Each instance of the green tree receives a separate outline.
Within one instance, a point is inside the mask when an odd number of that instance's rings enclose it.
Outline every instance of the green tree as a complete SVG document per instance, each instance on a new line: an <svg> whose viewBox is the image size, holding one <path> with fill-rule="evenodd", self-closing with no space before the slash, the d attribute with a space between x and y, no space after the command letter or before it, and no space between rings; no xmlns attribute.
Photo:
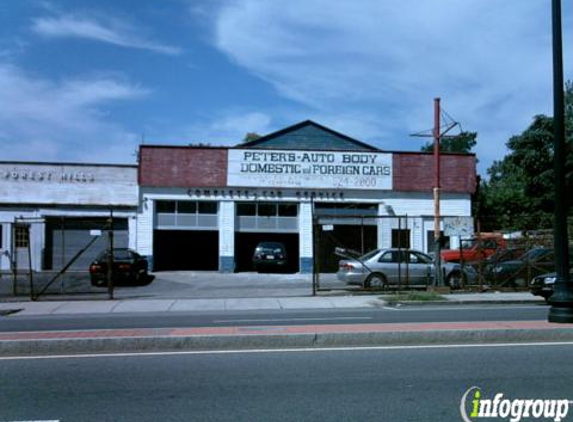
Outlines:
<svg viewBox="0 0 573 422"><path fill-rule="evenodd" d="M258 139L261 138L261 135L255 132L248 132L244 137L242 141L242 143L245 143L253 141Z"/></svg>
<svg viewBox="0 0 573 422"><path fill-rule="evenodd" d="M484 230L503 229L531 229L550 228L552 224L554 202L553 139L553 118L538 114L527 129L519 135L511 137L506 144L509 152L502 160L495 161L487 172L490 179L481 183L477 199L477 213L481 220ZM565 91L566 111L566 148L567 152L566 163L566 192L573 192L573 83L567 82ZM567 195L569 203L569 213L573 215L573 195Z"/></svg>
<svg viewBox="0 0 573 422"><path fill-rule="evenodd" d="M462 132L458 135L454 136L447 136L440 140L440 152L449 153L470 153L477 143L477 132ZM433 152L434 148L434 142L432 141L425 144L421 147L421 151L426 152Z"/></svg>

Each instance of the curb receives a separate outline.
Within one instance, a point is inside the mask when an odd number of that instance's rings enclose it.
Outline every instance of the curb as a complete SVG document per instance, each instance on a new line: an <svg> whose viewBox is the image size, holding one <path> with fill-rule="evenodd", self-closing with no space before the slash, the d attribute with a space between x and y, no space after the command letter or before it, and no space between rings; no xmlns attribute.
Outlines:
<svg viewBox="0 0 573 422"><path fill-rule="evenodd" d="M183 351L218 351L268 349L301 349L346 347L401 346L421 346L467 344L483 344L553 342L573 342L573 328L527 329L502 329L401 331L385 332L362 332L358 333L344 332L325 332L281 334L217 335L165 336L74 338L10 340L0 341L0 357L26 356L84 354Z"/></svg>
<svg viewBox="0 0 573 422"><path fill-rule="evenodd" d="M487 304L498 305L504 304L511 305L522 305L526 304L535 305L546 305L547 303L543 300L465 300L455 301L446 300L442 301L403 301L392 303L386 303L386 306L390 307L403 306L435 306L476 305L489 305Z"/></svg>

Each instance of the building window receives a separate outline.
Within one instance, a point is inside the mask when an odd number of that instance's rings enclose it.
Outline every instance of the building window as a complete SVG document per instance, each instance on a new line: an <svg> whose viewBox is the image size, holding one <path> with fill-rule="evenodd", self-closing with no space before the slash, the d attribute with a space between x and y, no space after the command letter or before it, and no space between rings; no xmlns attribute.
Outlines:
<svg viewBox="0 0 573 422"><path fill-rule="evenodd" d="M157 213L166 213L171 214L176 212L176 201L157 201L156 204L156 209Z"/></svg>
<svg viewBox="0 0 573 422"><path fill-rule="evenodd" d="M177 204L177 213L182 214L195 214L197 211L197 203L194 201L178 201Z"/></svg>
<svg viewBox="0 0 573 422"><path fill-rule="evenodd" d="M410 229L392 229L392 247L397 248L410 249Z"/></svg>
<svg viewBox="0 0 573 422"><path fill-rule="evenodd" d="M298 208L296 204L279 204L278 207L278 215L282 217L296 217L298 214Z"/></svg>
<svg viewBox="0 0 573 422"><path fill-rule="evenodd" d="M428 252L431 252L435 250L435 239L434 232L433 230L429 230L428 232L427 230L427 246ZM450 249L450 237L448 236L444 236L444 232L440 230L440 237L442 241L441 249Z"/></svg>
<svg viewBox="0 0 573 422"><path fill-rule="evenodd" d="M217 203L215 202L208 202L200 201L202 202L198 202L198 213L201 214L217 214Z"/></svg>
<svg viewBox="0 0 573 422"><path fill-rule="evenodd" d="M256 204L254 203L238 203L237 206L237 215L240 216L256 216L257 210Z"/></svg>
<svg viewBox="0 0 573 422"><path fill-rule="evenodd" d="M17 225L15 229L15 247L18 248L27 248L29 245L29 226L21 225Z"/></svg>
<svg viewBox="0 0 573 422"><path fill-rule="evenodd" d="M268 203L260 203L262 204L258 204L258 215L261 216L268 216L268 217L277 215L277 206L276 204Z"/></svg>

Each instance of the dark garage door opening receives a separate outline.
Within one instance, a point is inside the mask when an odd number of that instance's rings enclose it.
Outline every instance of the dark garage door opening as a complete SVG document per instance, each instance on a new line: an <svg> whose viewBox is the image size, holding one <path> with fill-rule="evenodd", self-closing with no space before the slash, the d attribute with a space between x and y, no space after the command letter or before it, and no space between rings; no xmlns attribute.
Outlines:
<svg viewBox="0 0 573 422"><path fill-rule="evenodd" d="M249 271L254 271L252 263L252 258L254 250L259 242L280 242L284 244L286 248L288 261L286 272L294 273L299 271L299 237L298 233L236 233L235 238L235 252L236 272Z"/></svg>
<svg viewBox="0 0 573 422"><path fill-rule="evenodd" d="M335 247L340 247L354 250L363 253L377 248L377 226L334 225L333 231L326 231L320 230L320 237L316 246L318 261L318 271L326 273L332 273L338 271L338 263L342 258L334 254Z"/></svg>
<svg viewBox="0 0 573 422"><path fill-rule="evenodd" d="M189 271L193 270L200 271L218 271L219 241L218 231L195 231L173 230L154 230L154 254L154 271Z"/></svg>

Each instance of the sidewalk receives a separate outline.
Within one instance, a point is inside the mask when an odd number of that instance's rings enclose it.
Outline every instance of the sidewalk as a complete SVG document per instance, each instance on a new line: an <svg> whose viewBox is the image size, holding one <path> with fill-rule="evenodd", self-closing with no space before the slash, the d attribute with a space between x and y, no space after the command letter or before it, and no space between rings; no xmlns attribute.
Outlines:
<svg viewBox="0 0 573 422"><path fill-rule="evenodd" d="M105 295L99 300L67 300L0 302L0 314L18 311L14 315L51 315L74 314L97 314L177 312L279 310L341 308L372 308L388 306L380 294L354 296L321 296L293 297L202 299L129 299L107 300ZM447 300L443 302L416 302L399 304L394 306L437 306L483 304L544 304L543 300L527 292L511 293L497 293L471 293L443 295Z"/></svg>

